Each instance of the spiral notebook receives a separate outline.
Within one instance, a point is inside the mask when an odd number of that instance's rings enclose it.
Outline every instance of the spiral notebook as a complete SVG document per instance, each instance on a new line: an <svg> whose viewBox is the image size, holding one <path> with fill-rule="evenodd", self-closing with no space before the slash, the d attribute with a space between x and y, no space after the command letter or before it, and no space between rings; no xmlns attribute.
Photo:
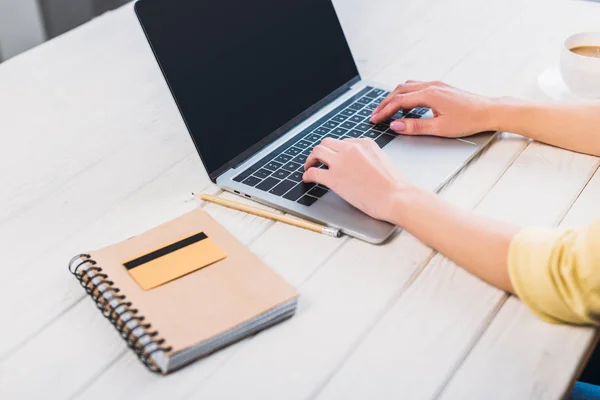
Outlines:
<svg viewBox="0 0 600 400"><path fill-rule="evenodd" d="M298 292L231 235L203 210L196 210L147 232L115 245L73 258L69 265L69 269L142 362L152 371L167 374L219 349L290 317L296 312Z"/></svg>

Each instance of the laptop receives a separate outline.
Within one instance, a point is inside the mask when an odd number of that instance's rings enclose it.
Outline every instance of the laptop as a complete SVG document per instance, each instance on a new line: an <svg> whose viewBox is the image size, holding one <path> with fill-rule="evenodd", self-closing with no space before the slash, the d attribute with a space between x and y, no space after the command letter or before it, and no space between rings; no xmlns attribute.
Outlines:
<svg viewBox="0 0 600 400"><path fill-rule="evenodd" d="M385 151L397 168L415 184L431 191L437 190L455 174L494 137L492 132L461 139L399 136L389 129L390 121L377 125L369 122L371 112L389 93L382 84L362 80L331 0L284 1L280 0L139 0L135 5L135 11L179 109L210 179L222 189L290 213L340 230L344 233L372 243L382 243L395 231L396 227L386 222L373 219L352 206L326 187L302 182L304 162L314 147L327 136L338 139L364 137L372 139ZM427 108L399 111L393 118L427 118L433 116Z"/></svg>

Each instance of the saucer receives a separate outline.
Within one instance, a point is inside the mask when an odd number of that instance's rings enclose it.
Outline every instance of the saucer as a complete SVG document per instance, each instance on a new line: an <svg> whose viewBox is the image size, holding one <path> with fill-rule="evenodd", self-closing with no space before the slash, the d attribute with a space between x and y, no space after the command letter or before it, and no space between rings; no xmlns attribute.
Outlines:
<svg viewBox="0 0 600 400"><path fill-rule="evenodd" d="M563 80L560 70L556 67L550 67L545 70L542 73L538 78L538 87L545 96L556 101L590 101L571 92Z"/></svg>

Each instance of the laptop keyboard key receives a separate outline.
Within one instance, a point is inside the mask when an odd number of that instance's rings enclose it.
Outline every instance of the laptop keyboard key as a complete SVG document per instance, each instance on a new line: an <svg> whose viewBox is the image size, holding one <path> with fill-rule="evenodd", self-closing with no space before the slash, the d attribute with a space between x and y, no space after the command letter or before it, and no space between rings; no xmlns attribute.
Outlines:
<svg viewBox="0 0 600 400"><path fill-rule="evenodd" d="M345 121L341 126L342 128L347 129L353 129L356 125L357 124L349 121Z"/></svg>
<svg viewBox="0 0 600 400"><path fill-rule="evenodd" d="M291 160L292 157L289 155L284 154L280 154L274 161L284 164Z"/></svg>
<svg viewBox="0 0 600 400"><path fill-rule="evenodd" d="M320 141L322 139L322 135L311 133L304 138L304 140L312 142Z"/></svg>
<svg viewBox="0 0 600 400"><path fill-rule="evenodd" d="M310 148L309 148L305 150L300 154L305 155L307 156L311 154L313 149L311 146Z"/></svg>
<svg viewBox="0 0 600 400"><path fill-rule="evenodd" d="M310 148L312 144L309 142L305 140L300 140L299 142L295 144L295 146L300 148L305 149Z"/></svg>
<svg viewBox="0 0 600 400"><path fill-rule="evenodd" d="M294 172L287 178L289 179L296 182L302 182L303 177L303 173L298 171ZM294 201L296 200L295 198Z"/></svg>
<svg viewBox="0 0 600 400"><path fill-rule="evenodd" d="M285 152L285 153L290 155L295 156L301 153L302 150L296 147L289 147Z"/></svg>
<svg viewBox="0 0 600 400"><path fill-rule="evenodd" d="M365 117L359 115L355 115L348 120L355 123L360 123L364 121L365 119Z"/></svg>
<svg viewBox="0 0 600 400"><path fill-rule="evenodd" d="M375 140L376 144L381 148L385 147L388 144L393 140L394 140L395 136L390 135L386 134L382 134L376 139Z"/></svg>
<svg viewBox="0 0 600 400"><path fill-rule="evenodd" d="M237 182L242 182L252 174L253 170L254 169L250 168L249 169L245 171L233 178L234 181Z"/></svg>
<svg viewBox="0 0 600 400"><path fill-rule="evenodd" d="M355 114L355 110L351 109L346 109L342 111L341 110L340 114L346 116L351 116Z"/></svg>
<svg viewBox="0 0 600 400"><path fill-rule="evenodd" d="M273 177L277 178L278 179L283 179L287 178L290 174L290 172L282 169L279 170L273 173Z"/></svg>
<svg viewBox="0 0 600 400"><path fill-rule="evenodd" d="M271 161L264 166L264 168L274 171L280 168L283 165L280 163L275 161Z"/></svg>
<svg viewBox="0 0 600 400"><path fill-rule="evenodd" d="M363 110L362 110L357 114L361 116L362 116L366 118L371 116L371 112L369 110L365 109Z"/></svg>
<svg viewBox="0 0 600 400"><path fill-rule="evenodd" d="M301 165L304 165L306 163L307 157L307 156L301 154L297 156L292 160L295 162Z"/></svg>
<svg viewBox="0 0 600 400"><path fill-rule="evenodd" d="M254 173L254 175L262 179L267 178L270 174L271 176L271 171L264 169L262 169Z"/></svg>
<svg viewBox="0 0 600 400"><path fill-rule="evenodd" d="M316 186L318 187L314 187L308 194L315 197L320 198L328 192L328 190L322 187Z"/></svg>
<svg viewBox="0 0 600 400"><path fill-rule="evenodd" d="M420 119L421 117L421 115L417 114L415 114L411 112L412 113L407 114L404 118L411 119Z"/></svg>
<svg viewBox="0 0 600 400"><path fill-rule="evenodd" d="M364 137L368 138L375 139L380 135L381 135L381 132L373 130L370 130L364 133Z"/></svg>
<svg viewBox="0 0 600 400"><path fill-rule="evenodd" d="M364 106L363 104L357 103L352 103L348 108L355 110L361 110Z"/></svg>
<svg viewBox="0 0 600 400"><path fill-rule="evenodd" d="M388 127L382 124L379 124L371 126L372 129L377 130L381 132L385 132L388 128Z"/></svg>
<svg viewBox="0 0 600 400"><path fill-rule="evenodd" d="M273 187L280 182L279 180L272 177L269 177L262 182L258 185L255 187L263 191L267 191L271 189Z"/></svg>
<svg viewBox="0 0 600 400"><path fill-rule="evenodd" d="M342 136L348 132L348 130L343 128L338 127L331 132L330 131L330 135L331 133L338 136Z"/></svg>
<svg viewBox="0 0 600 400"><path fill-rule="evenodd" d="M385 93L384 90L378 89L374 89L365 96L370 97L377 97L382 95Z"/></svg>
<svg viewBox="0 0 600 400"><path fill-rule="evenodd" d="M281 167L284 169L289 171L293 171L297 169L303 165L292 161Z"/></svg>
<svg viewBox="0 0 600 400"><path fill-rule="evenodd" d="M269 193L279 196L283 195L296 185L296 183L292 181L288 180L284 180L278 185L269 191Z"/></svg>
<svg viewBox="0 0 600 400"><path fill-rule="evenodd" d="M341 123L345 121L348 117L340 114L339 114L332 118L333 121L339 122Z"/></svg>
<svg viewBox="0 0 600 400"><path fill-rule="evenodd" d="M297 200L314 187L315 187L315 183L308 183L300 182L291 190L283 196L285 198L292 201L296 201Z"/></svg>
<svg viewBox="0 0 600 400"><path fill-rule="evenodd" d="M365 105L371 102L372 100L371 98L363 97L359 99L358 98L357 103L359 103Z"/></svg>
<svg viewBox="0 0 600 400"><path fill-rule="evenodd" d="M307 195L305 195L302 197L297 201L298 203L308 207L315 203L318 199L314 197Z"/></svg>
<svg viewBox="0 0 600 400"><path fill-rule="evenodd" d="M358 131L365 132L372 128L371 127L372 125L364 123L357 125L355 129L360 130Z"/></svg>
<svg viewBox="0 0 600 400"><path fill-rule="evenodd" d="M323 126L329 129L333 129L337 127L339 124L338 122L330 120L323 124Z"/></svg>
<svg viewBox="0 0 600 400"><path fill-rule="evenodd" d="M254 176L250 176L242 182L244 184L250 186L255 186L262 181L261 180L261 179Z"/></svg>
<svg viewBox="0 0 600 400"><path fill-rule="evenodd" d="M393 120L402 119L404 117L404 113L403 110L399 110L390 118Z"/></svg>
<svg viewBox="0 0 600 400"><path fill-rule="evenodd" d="M348 137L358 138L362 136L363 132L359 131L354 129L354 130L349 131L347 134Z"/></svg>
<svg viewBox="0 0 600 400"><path fill-rule="evenodd" d="M331 130L324 127L320 127L316 129L315 128L314 133L321 134L325 134L329 132Z"/></svg>

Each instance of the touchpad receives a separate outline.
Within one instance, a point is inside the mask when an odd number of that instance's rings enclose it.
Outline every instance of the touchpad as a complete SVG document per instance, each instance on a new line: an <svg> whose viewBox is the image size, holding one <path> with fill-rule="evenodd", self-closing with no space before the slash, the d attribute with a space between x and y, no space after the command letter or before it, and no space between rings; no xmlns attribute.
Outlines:
<svg viewBox="0 0 600 400"><path fill-rule="evenodd" d="M478 145L454 139L443 138L428 136L408 136L400 135L384 148L385 152L390 158L394 164L404 175L411 182L423 188L431 191L435 190L465 164L479 149Z"/></svg>

